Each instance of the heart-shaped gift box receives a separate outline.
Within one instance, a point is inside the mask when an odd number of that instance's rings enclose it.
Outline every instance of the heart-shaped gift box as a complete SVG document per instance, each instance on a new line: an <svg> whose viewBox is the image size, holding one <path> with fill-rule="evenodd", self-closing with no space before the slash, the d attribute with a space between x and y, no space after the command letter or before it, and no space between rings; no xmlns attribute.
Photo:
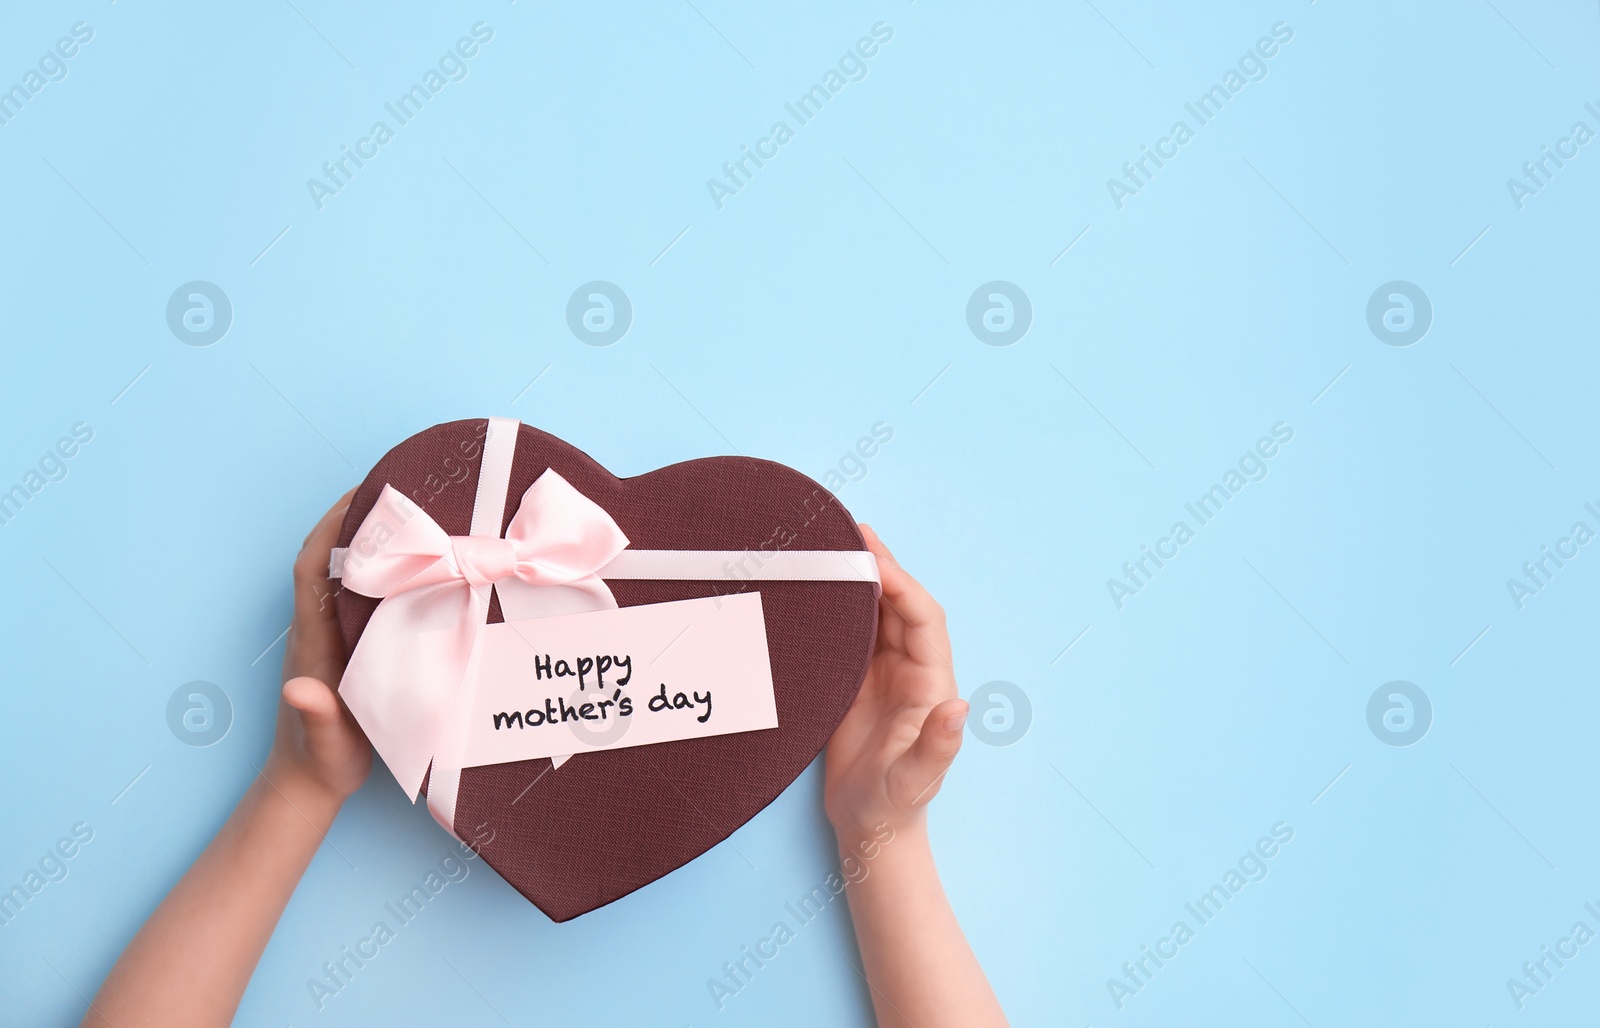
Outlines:
<svg viewBox="0 0 1600 1028"><path fill-rule="evenodd" d="M440 424L403 441L380 460L356 491L343 524L339 547L348 547L389 486L413 502L452 538L472 534L475 506L483 503L485 465L510 464L498 533L506 532L528 487L550 470L604 510L627 538L630 551L721 551L725 573L692 579L604 578L619 608L759 591L777 713L778 728L580 753L556 767L546 758L465 768L460 774L451 829L517 890L555 921L565 921L622 897L678 868L723 840L776 798L817 756L849 707L865 676L877 629L877 598L874 580L769 580L758 573L776 554L830 551L863 557L864 541L853 518L831 493L806 476L778 463L743 457L699 458L622 480L564 440L502 418ZM343 588L336 606L347 649L354 651L380 600ZM499 595L491 595L486 622L503 621ZM498 453L489 439L501 430Z"/></svg>

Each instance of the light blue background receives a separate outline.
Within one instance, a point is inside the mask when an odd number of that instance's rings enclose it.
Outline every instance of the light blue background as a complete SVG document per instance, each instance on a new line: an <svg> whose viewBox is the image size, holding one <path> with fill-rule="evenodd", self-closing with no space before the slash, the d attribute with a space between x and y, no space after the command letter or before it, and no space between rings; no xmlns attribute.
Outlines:
<svg viewBox="0 0 1600 1028"><path fill-rule="evenodd" d="M0 934L0 991L16 1024L74 1023L128 938L226 817L269 745L293 552L313 520L395 442L441 420L514 415L569 440L621 475L737 449L823 476L880 420L895 436L839 494L948 607L964 695L991 679L1017 683L1032 700L1032 726L1010 747L968 741L931 814L935 849L954 907L1017 1025L1573 1025L1595 1008L1600 950L1589 945L1519 1013L1504 984L1599 902L1594 614L1600 555L1591 545L1520 611L1504 584L1598 502L1594 288L1600 146L1587 147L1519 211L1504 183L1600 104L1594 3L1237 2L1200 13L1113 0L1032 6L635 4L397 4L358 13L316 0L232 6L124 2L11 6L0 34L0 85L19 79L79 19L95 39L0 132L0 320L6 342L0 478L7 487L80 419L95 439L0 534L8 590L0 886L10 886L80 819L95 838ZM380 772L346 808L285 914L241 1006L241 1024L869 1024L870 1008L842 903L809 927L720 1012L705 986L834 866L816 767L727 844L613 906L558 927L476 863L319 1013L305 985L448 852L450 840ZM320 212L305 186L480 19L494 40ZM1121 611L1105 586L1279 420L1295 439ZM1106 986L1254 844L1281 820L1295 839L1120 1012ZM880 19L895 38L720 211L705 187ZM1280 20L1295 38L1120 211L1105 186ZM209 348L184 345L164 322L168 295L195 278L221 285L236 309L229 334ZM1367 297L1394 278L1419 284L1435 306L1431 331L1412 347L1386 346L1366 326ZM567 329L566 298L592 278L626 289L636 316L621 343L592 348ZM235 705L228 736L198 750L167 729L168 695L195 678L218 683ZM986 346L966 326L968 295L995 278L1027 291L1035 319L1016 345ZM1368 695L1399 678L1431 697L1434 723L1415 746L1386 746L1366 724Z"/></svg>

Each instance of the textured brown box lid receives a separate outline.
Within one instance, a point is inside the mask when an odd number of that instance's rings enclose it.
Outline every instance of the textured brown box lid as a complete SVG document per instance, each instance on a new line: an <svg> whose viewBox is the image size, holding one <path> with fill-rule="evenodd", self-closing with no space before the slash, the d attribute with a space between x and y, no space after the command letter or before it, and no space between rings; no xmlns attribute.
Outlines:
<svg viewBox="0 0 1600 1028"><path fill-rule="evenodd" d="M780 728L769 730L580 754L557 770L544 758L465 770L456 815L456 834L468 841L487 839L480 854L502 877L555 921L564 921L604 905L669 873L721 841L775 799L818 755L860 688L875 639L878 606L872 584L846 582L767 582L760 585ZM746 457L716 457L685 462L620 480L581 451L547 433L521 425L501 531L532 482L549 467L606 510L636 548L749 551L752 565L763 550L864 550L864 542L851 514L821 485L782 464ZM487 420L477 419L437 425L404 441L379 461L355 493L338 544L346 547L387 483L414 500L450 535L468 535ZM713 581L608 581L620 607L756 590L733 575ZM342 590L336 603L346 646L352 650L378 601ZM497 598L491 605L489 622L502 621Z"/></svg>

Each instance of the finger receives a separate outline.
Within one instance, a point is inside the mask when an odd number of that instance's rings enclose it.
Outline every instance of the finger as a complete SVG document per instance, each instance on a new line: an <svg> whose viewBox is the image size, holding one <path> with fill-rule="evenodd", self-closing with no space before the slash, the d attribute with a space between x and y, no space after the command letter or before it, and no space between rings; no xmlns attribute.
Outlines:
<svg viewBox="0 0 1600 1028"><path fill-rule="evenodd" d="M919 735L908 750L896 761L897 771L914 791L911 800L912 807L924 804L937 794L938 788L960 748L969 707L966 701L956 698L937 704L926 717Z"/></svg>
<svg viewBox="0 0 1600 1028"><path fill-rule="evenodd" d="M338 499L313 527L303 541L303 547L325 535L337 536L337 528L350 504L357 487L352 487Z"/></svg>
<svg viewBox="0 0 1600 1028"><path fill-rule="evenodd" d="M334 612L334 603L328 602L326 615L302 611L298 612L288 634L283 663L283 677L285 681L300 677L310 677L322 682L337 683L342 679L347 659L342 638Z"/></svg>
<svg viewBox="0 0 1600 1028"><path fill-rule="evenodd" d="M869 526L863 526L869 549L878 559L883 599L888 603L891 611L903 618L910 627L920 629L943 626L944 611L927 590L901 566L896 562L888 549Z"/></svg>
<svg viewBox="0 0 1600 1028"><path fill-rule="evenodd" d="M326 555L336 540L355 490L353 486L320 518L303 540L299 556L296 562L296 571L301 570L300 565L303 560L309 565L322 560L321 575L326 578Z"/></svg>
<svg viewBox="0 0 1600 1028"><path fill-rule="evenodd" d="M881 684L883 676L869 671L848 710L829 740L829 747L848 752L857 751L872 729L883 718L884 690Z"/></svg>
<svg viewBox="0 0 1600 1028"><path fill-rule="evenodd" d="M331 618L332 610L327 598L332 591L328 585L329 555L335 542L355 489L351 488L322 517L306 537L293 565L293 577L297 585L296 598L297 610L314 599L317 604L317 611L326 618Z"/></svg>
<svg viewBox="0 0 1600 1028"><path fill-rule="evenodd" d="M867 542L868 548L876 555L894 562L893 554L883 542L874 529L868 523L859 523L858 526Z"/></svg>
<svg viewBox="0 0 1600 1028"><path fill-rule="evenodd" d="M905 648L904 639L906 631L905 622L898 609L891 603L885 602L881 594L881 581L887 565L894 563L893 556L869 524L859 522L858 527L868 550L876 558L880 576L879 617L879 627L877 635L876 649L903 652Z"/></svg>
<svg viewBox="0 0 1600 1028"><path fill-rule="evenodd" d="M892 556L889 561L879 560L882 594L880 598L880 638L882 645L905 654L915 663L926 666L950 668L952 664L951 647L943 608L922 585L899 565L892 562ZM889 551L878 543L886 556Z"/></svg>
<svg viewBox="0 0 1600 1028"><path fill-rule="evenodd" d="M282 692L285 702L297 712L305 733L307 749L314 755L326 755L337 751L339 747L347 746L351 726L336 694L327 684L315 678L301 676L286 681Z"/></svg>
<svg viewBox="0 0 1600 1028"><path fill-rule="evenodd" d="M339 713L336 695L328 685L320 680L309 676L299 676L286 681L282 690L284 700L297 711L304 723L309 724L322 723L334 720Z"/></svg>

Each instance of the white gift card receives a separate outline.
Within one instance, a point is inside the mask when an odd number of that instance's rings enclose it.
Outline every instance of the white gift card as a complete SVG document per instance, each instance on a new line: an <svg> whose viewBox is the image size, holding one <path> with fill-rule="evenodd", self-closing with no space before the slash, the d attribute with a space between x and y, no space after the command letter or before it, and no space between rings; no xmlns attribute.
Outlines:
<svg viewBox="0 0 1600 1028"><path fill-rule="evenodd" d="M760 593L752 592L493 624L485 627L463 765L467 767L775 728L778 724Z"/></svg>

